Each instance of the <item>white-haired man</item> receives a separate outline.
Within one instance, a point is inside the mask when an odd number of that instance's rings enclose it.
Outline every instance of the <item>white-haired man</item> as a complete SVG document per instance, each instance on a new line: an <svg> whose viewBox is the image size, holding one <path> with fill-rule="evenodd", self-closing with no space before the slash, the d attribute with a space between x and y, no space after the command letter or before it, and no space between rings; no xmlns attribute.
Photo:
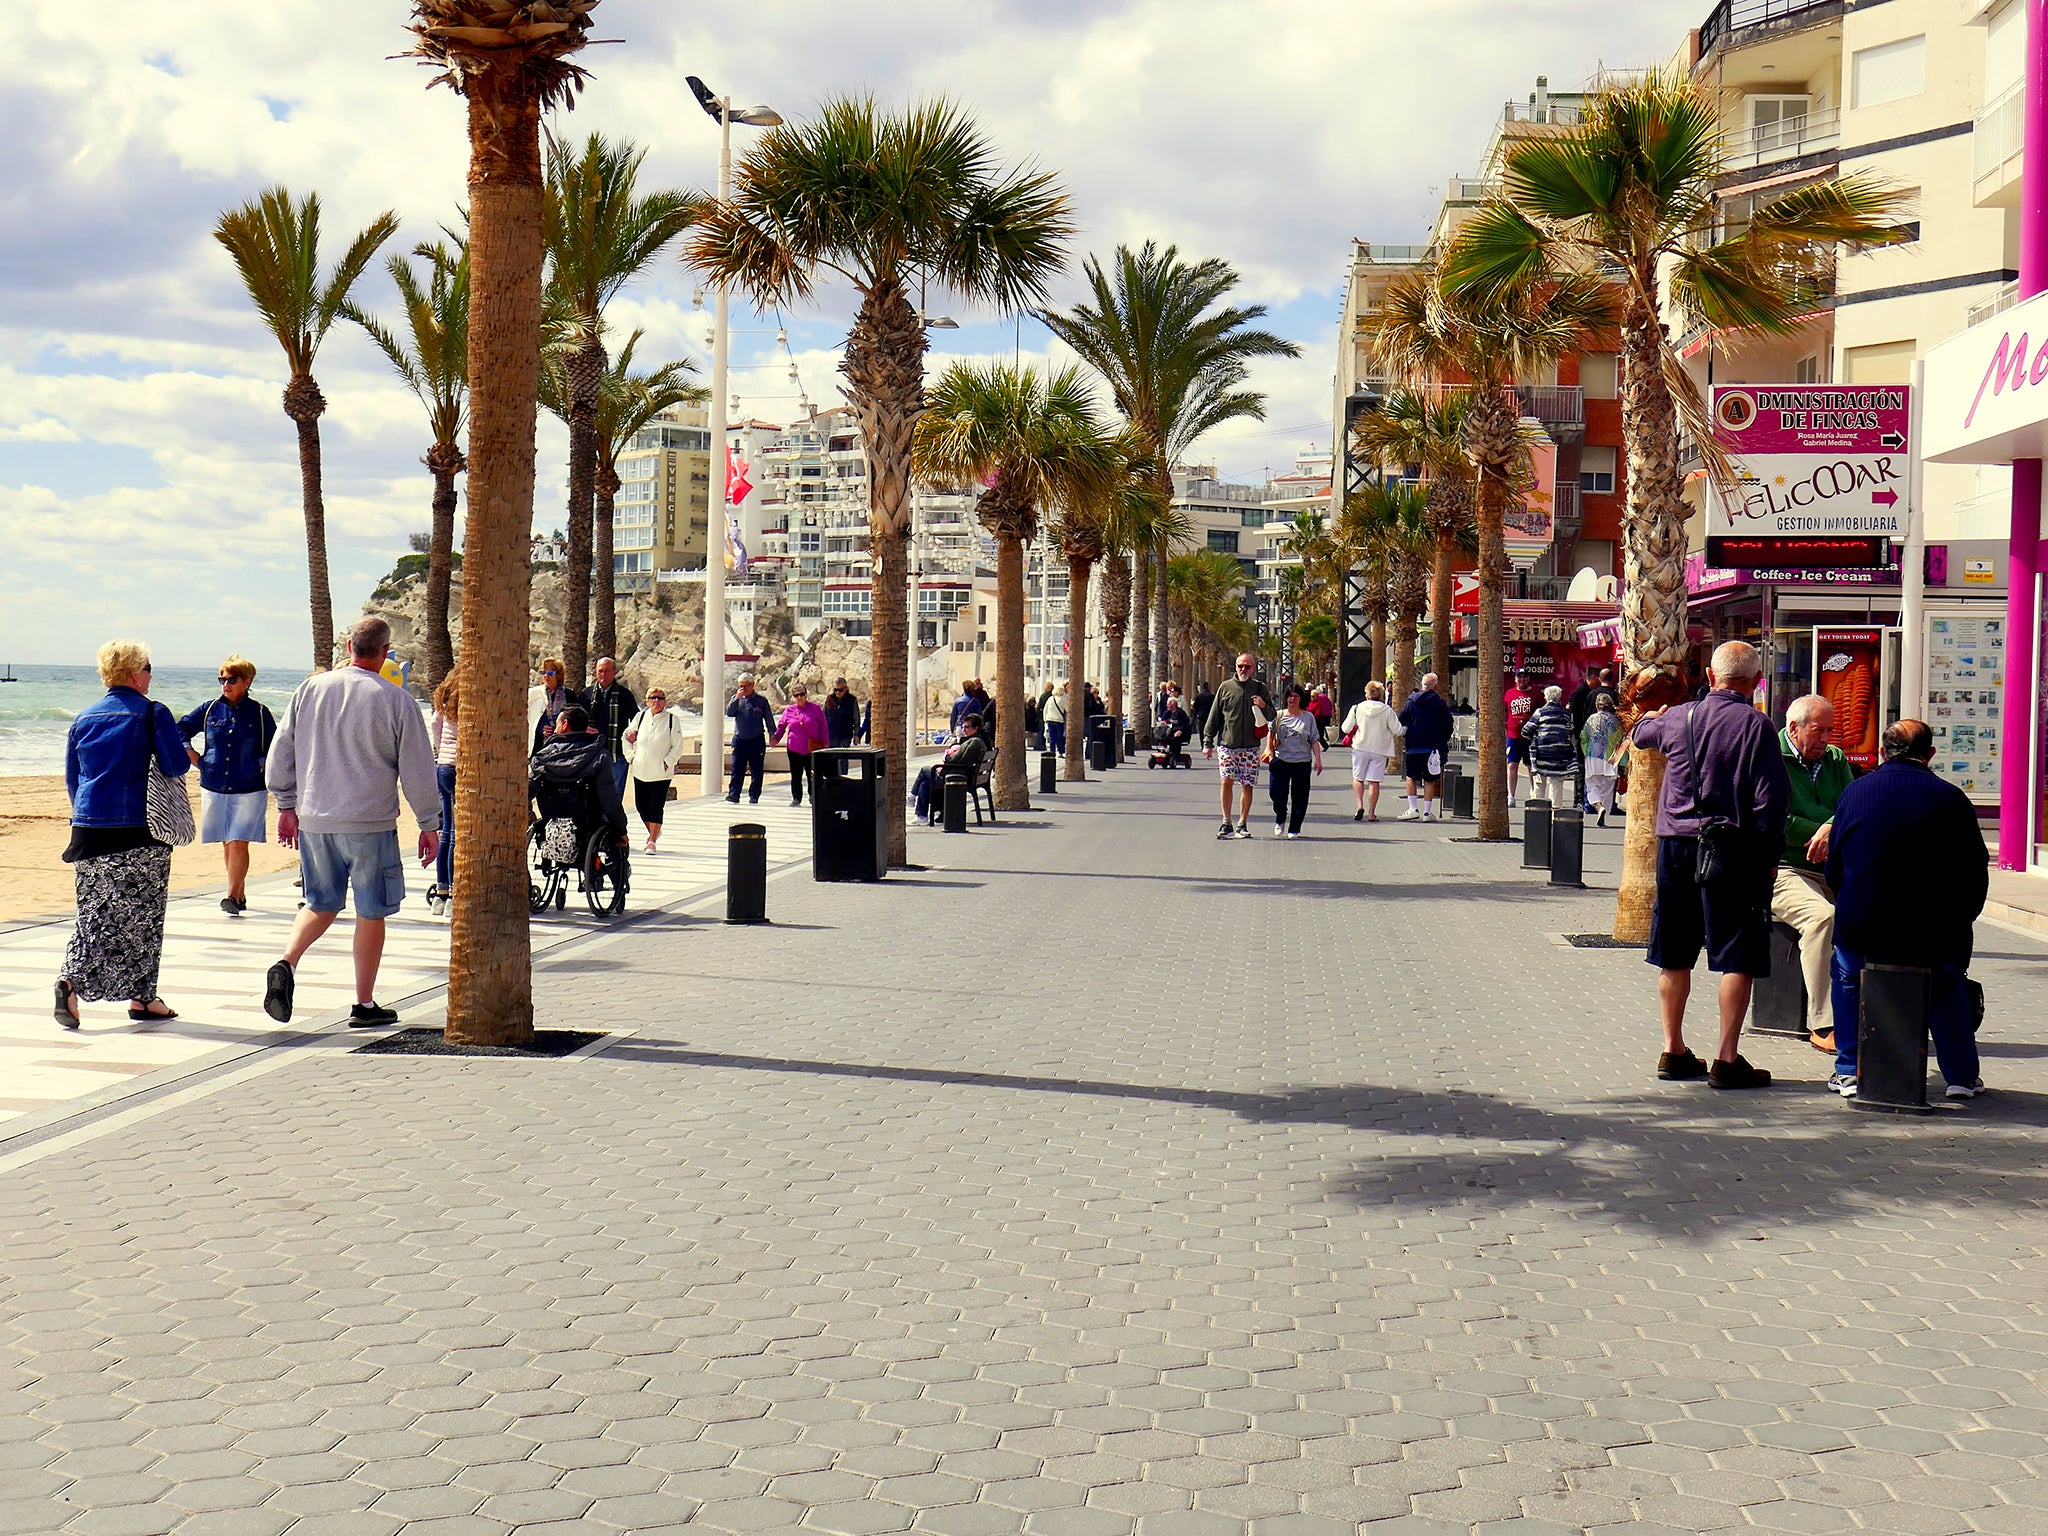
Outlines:
<svg viewBox="0 0 2048 1536"><path fill-rule="evenodd" d="M1779 859L1772 896L1772 918L1792 927L1799 934L1810 1043L1818 1050L1835 1050L1830 1000L1836 901L1824 878L1835 810L1856 773L1843 752L1830 744L1834 710L1827 698L1813 693L1791 703L1778 741L1789 781L1790 796L1784 849Z"/></svg>
<svg viewBox="0 0 2048 1536"><path fill-rule="evenodd" d="M1531 777L1532 797L1547 797L1553 808L1564 809L1572 804L1573 787L1578 767L1578 746L1570 712L1564 701L1563 689L1555 684L1544 687L1542 705L1533 712L1522 727L1521 740Z"/></svg>
<svg viewBox="0 0 2048 1536"><path fill-rule="evenodd" d="M1790 792L1786 770L1768 721L1750 702L1763 662L1756 648L1732 640L1715 650L1709 669L1710 692L1696 703L1658 709L1635 726L1634 745L1667 757L1654 825L1657 837L1656 896L1647 959L1658 968L1664 1047L1656 1068L1659 1079L1707 1078L1716 1089L1767 1086L1772 1075L1751 1065L1739 1054L1739 1037L1755 977L1769 974L1771 891L1784 833ZM1719 973L1719 1045L1710 1067L1684 1043L1683 1024L1694 969L1704 946L1710 969Z"/></svg>

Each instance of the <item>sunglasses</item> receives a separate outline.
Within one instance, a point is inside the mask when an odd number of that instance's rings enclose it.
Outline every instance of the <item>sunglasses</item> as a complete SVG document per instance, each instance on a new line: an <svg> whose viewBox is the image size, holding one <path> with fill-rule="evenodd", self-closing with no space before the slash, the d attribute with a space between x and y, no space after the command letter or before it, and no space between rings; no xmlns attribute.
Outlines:
<svg viewBox="0 0 2048 1536"><path fill-rule="evenodd" d="M217 682L221 685L225 686L241 680L238 676L225 674L222 674L217 677Z"/></svg>
<svg viewBox="0 0 2048 1536"><path fill-rule="evenodd" d="M650 702L666 702L666 695L661 693L655 693L648 696Z"/></svg>
<svg viewBox="0 0 2048 1536"><path fill-rule="evenodd" d="M543 677L559 677L561 674L557 671L550 669L544 669L542 673Z"/></svg>

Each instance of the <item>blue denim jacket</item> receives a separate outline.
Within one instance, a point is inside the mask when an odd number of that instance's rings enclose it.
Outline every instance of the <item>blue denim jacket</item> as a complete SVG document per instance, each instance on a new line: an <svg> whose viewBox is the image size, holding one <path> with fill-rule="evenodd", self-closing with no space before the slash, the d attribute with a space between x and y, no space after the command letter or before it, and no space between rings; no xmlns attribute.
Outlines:
<svg viewBox="0 0 2048 1536"><path fill-rule="evenodd" d="M129 827L146 825L146 767L152 747L165 776L180 777L191 767L184 743L169 709L126 686L118 685L73 719L68 733L65 774L73 809L72 824L83 827Z"/></svg>
<svg viewBox="0 0 2048 1536"><path fill-rule="evenodd" d="M239 704L231 705L223 698L215 698L189 712L177 723L180 734L187 742L204 732L205 740L200 767L200 786L215 793L244 793L265 791L265 761L276 730L275 718L266 706L245 695Z"/></svg>

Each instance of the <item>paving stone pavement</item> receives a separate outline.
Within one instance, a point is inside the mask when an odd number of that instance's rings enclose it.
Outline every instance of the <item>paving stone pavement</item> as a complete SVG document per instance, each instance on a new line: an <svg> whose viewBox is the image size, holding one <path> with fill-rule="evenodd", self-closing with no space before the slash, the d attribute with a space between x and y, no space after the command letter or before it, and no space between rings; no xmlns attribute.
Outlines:
<svg viewBox="0 0 2048 1536"><path fill-rule="evenodd" d="M2029 1038L2048 1005L2041 945L1985 927L1987 1100L1926 1121L1858 1114L1822 1092L1823 1060L1798 1044L1756 1043L1785 1086L1744 1096L1652 1081L1651 977L1636 954L1559 948L1550 935L1604 927L1609 895L1551 891L1507 849L1446 841L1459 827L1312 821L1309 841L1213 842L1213 779L1122 770L969 837L914 834L926 870L871 887L773 881L768 929L675 917L540 972L547 1023L634 1031L600 1054L555 1063L274 1051L256 1068L0 1162L0 1536L334 1536L803 1531L1055 1536L1551 1536L1563 1532L2048 1531L2043 1045Z"/></svg>

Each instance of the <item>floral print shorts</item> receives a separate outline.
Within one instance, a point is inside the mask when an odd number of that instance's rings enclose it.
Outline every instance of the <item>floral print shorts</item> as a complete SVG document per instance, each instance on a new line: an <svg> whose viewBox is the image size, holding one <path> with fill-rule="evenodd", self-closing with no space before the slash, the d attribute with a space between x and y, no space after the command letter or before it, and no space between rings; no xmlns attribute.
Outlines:
<svg viewBox="0 0 2048 1536"><path fill-rule="evenodd" d="M1219 747L1220 774L1222 779L1256 787L1259 778L1260 752L1256 747L1241 748Z"/></svg>

